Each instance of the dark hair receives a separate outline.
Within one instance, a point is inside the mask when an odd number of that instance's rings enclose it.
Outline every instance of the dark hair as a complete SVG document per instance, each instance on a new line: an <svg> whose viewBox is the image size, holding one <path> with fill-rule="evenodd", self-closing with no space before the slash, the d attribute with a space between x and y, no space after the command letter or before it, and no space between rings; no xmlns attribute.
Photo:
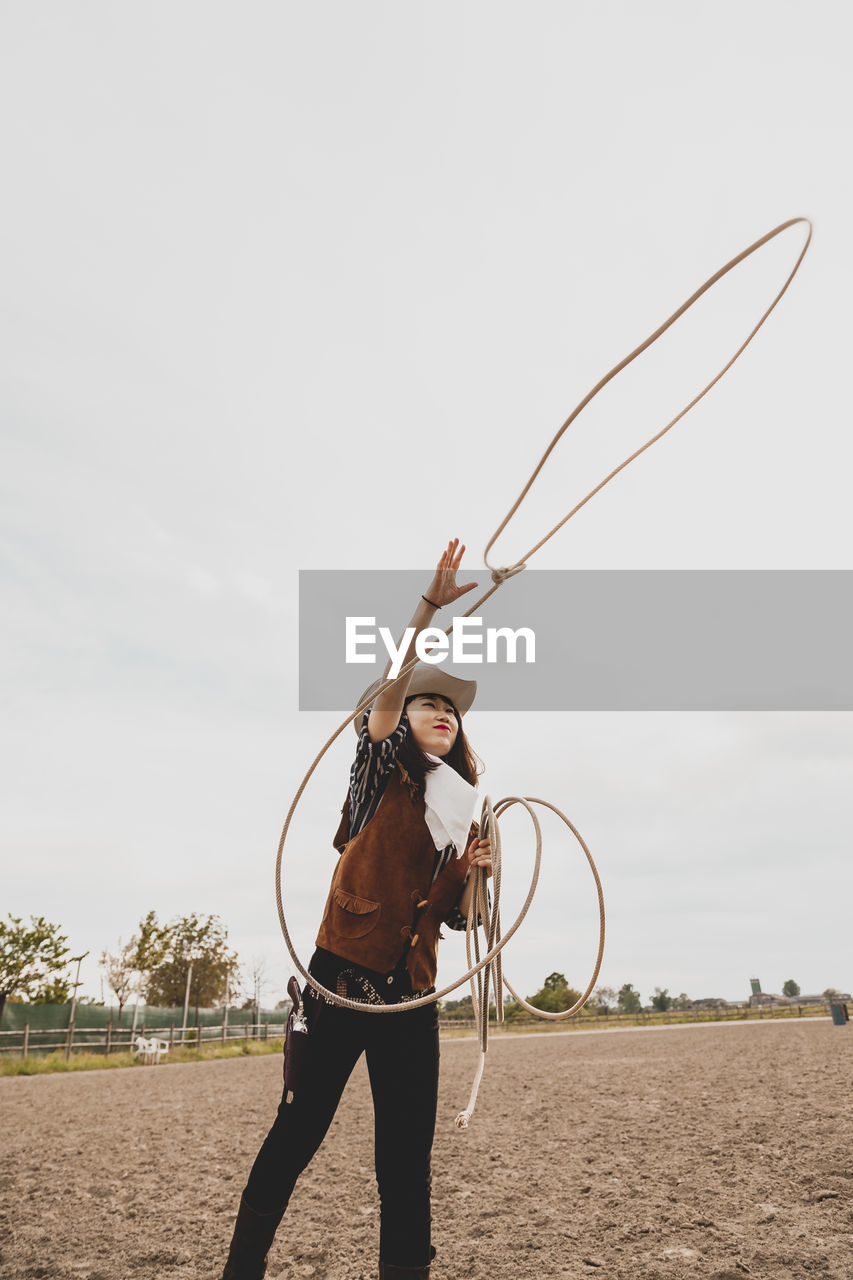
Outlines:
<svg viewBox="0 0 853 1280"><path fill-rule="evenodd" d="M458 728L456 737L450 751L441 759L471 785L476 785L478 775L483 772L482 763L472 750L463 729L461 717L451 702L456 717ZM425 789L426 775L438 767L437 763L430 760L414 740L413 734L409 730L398 750L396 758L403 766L411 778L421 789ZM409 702L416 697L429 697L429 693L420 693L407 696L404 705L404 711ZM450 702L444 695L432 695L442 697L443 701Z"/></svg>

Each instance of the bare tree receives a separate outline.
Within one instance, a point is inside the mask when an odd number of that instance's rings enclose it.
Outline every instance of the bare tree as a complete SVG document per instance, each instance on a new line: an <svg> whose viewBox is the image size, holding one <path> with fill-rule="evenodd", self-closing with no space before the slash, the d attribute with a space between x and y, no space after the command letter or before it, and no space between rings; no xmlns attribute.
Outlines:
<svg viewBox="0 0 853 1280"><path fill-rule="evenodd" d="M605 1015L609 1013L610 1008L616 1005L617 1001L617 993L615 989L611 987L602 985L596 988L594 992L594 997L599 1009L605 1013Z"/></svg>
<svg viewBox="0 0 853 1280"><path fill-rule="evenodd" d="M126 944L122 945L121 937L118 941L118 950L114 953L102 952L100 964L104 971L108 986L115 995L119 1005L118 1025L121 1026L122 1012L130 997L138 987L140 975L137 966L138 938L134 937Z"/></svg>
<svg viewBox="0 0 853 1280"><path fill-rule="evenodd" d="M257 954L251 958L249 965L250 982L247 988L247 1006L253 1008L255 1012L255 1019L256 1025L260 1020L260 1010L262 998L265 991L269 989L270 983L268 976L268 956Z"/></svg>

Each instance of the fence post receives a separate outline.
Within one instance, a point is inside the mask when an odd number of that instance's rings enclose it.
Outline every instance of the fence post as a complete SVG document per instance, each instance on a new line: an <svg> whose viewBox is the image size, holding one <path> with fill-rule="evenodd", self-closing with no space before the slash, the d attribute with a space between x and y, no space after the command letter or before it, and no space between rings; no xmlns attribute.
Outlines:
<svg viewBox="0 0 853 1280"><path fill-rule="evenodd" d="M199 1022L197 1025L197 1047L200 1052L202 1045L202 1026Z"/></svg>
<svg viewBox="0 0 853 1280"><path fill-rule="evenodd" d="M105 1056L109 1057L111 1050L112 1026L112 1016L110 1016L106 1029L105 1052Z"/></svg>
<svg viewBox="0 0 853 1280"><path fill-rule="evenodd" d="M28 1056L28 1049L30 1025L28 1021L24 1023L22 1052L22 1056L25 1060Z"/></svg>
<svg viewBox="0 0 853 1280"><path fill-rule="evenodd" d="M246 1042L248 1043L249 1037L249 1024L247 1021L244 1025L244 1037Z"/></svg>
<svg viewBox="0 0 853 1280"><path fill-rule="evenodd" d="M227 1038L227 1012L224 1012L223 1017L222 1027L221 1034L221 1041L223 1046L225 1046Z"/></svg>
<svg viewBox="0 0 853 1280"><path fill-rule="evenodd" d="M170 1053L174 1046L174 1020L170 1020L169 1037L169 1041Z"/></svg>
<svg viewBox="0 0 853 1280"><path fill-rule="evenodd" d="M267 1020L264 1024L264 1032L263 1039L268 1042L269 1036L269 1021Z"/></svg>
<svg viewBox="0 0 853 1280"><path fill-rule="evenodd" d="M73 1039L73 1034L74 1026L73 1021L69 1021L66 1035L65 1048L65 1058L67 1062L70 1057Z"/></svg>

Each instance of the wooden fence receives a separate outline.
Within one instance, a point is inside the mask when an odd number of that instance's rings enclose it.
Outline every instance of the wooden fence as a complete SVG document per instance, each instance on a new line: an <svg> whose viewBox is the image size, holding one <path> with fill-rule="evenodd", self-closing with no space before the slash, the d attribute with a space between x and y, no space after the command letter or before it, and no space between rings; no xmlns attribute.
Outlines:
<svg viewBox="0 0 853 1280"><path fill-rule="evenodd" d="M111 1018L105 1027L87 1029L71 1026L65 1031L56 1028L34 1029L27 1022L22 1029L0 1032L0 1054L17 1054L26 1059L31 1053L40 1055L63 1049L67 1058L73 1051L109 1055L113 1053L133 1051L137 1037L148 1038L155 1037L167 1043L170 1049L184 1047L197 1050L203 1045L245 1043L280 1038L284 1035L284 1023L257 1022L231 1023L223 1019L221 1024L192 1026L184 1029L173 1022L164 1027L146 1027L144 1020L135 1030L125 1027L115 1029Z"/></svg>
<svg viewBox="0 0 853 1280"><path fill-rule="evenodd" d="M31 1053L40 1055L63 1049L67 1059L74 1051L107 1055L134 1050L137 1037L162 1039L172 1049L265 1041L284 1037L285 1023L259 1022L232 1023L224 1019L221 1024L190 1026L184 1030L171 1021L168 1026L147 1027L144 1021L135 1029L113 1027L112 1018L104 1028L32 1029L28 1022L20 1029L0 1032L0 1054L19 1055L26 1059ZM612 1012L608 1014L583 1012L574 1018L555 1023L528 1015L513 1018L505 1024L506 1031L555 1029L578 1030L635 1026L685 1025L707 1022L784 1019L830 1015L829 1004L760 1007L740 1006L732 1008L658 1012L646 1011L630 1014ZM469 1031L475 1028L474 1018L443 1015L438 1019L441 1031Z"/></svg>
<svg viewBox="0 0 853 1280"><path fill-rule="evenodd" d="M692 1025L711 1022L736 1022L823 1016L830 1016L829 1004L807 1004L803 1005L753 1007L746 1005L715 1009L671 1010L664 1012L642 1010L635 1013L589 1013L584 1011L572 1018L556 1022L525 1013L507 1020L504 1025L507 1032L515 1030L541 1030L549 1028L575 1031L594 1028L615 1029L619 1027L674 1025ZM477 1025L472 1017L458 1017L446 1015L440 1018L440 1029L445 1030L472 1030ZM494 1008L492 1006L490 1024L494 1028Z"/></svg>

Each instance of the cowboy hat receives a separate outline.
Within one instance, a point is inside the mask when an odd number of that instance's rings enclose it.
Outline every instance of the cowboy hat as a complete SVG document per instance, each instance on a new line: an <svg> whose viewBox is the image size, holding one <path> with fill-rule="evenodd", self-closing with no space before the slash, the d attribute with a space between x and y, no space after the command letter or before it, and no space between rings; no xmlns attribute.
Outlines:
<svg viewBox="0 0 853 1280"><path fill-rule="evenodd" d="M437 666L420 662L413 668L406 692L406 697L429 693L440 695L452 703L460 717L468 711L473 703L477 687L477 681L464 680L449 674ZM358 699L358 705L377 693L383 684L383 680L379 679L369 686ZM359 733L364 712L370 709L368 705L353 720L354 729Z"/></svg>

